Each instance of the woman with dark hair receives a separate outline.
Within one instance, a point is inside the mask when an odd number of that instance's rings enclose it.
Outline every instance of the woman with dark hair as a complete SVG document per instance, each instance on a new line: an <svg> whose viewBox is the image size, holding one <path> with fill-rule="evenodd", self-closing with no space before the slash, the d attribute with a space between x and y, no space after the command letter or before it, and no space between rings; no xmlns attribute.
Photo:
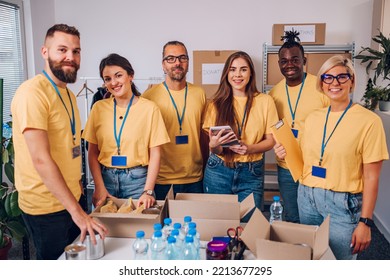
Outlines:
<svg viewBox="0 0 390 280"><path fill-rule="evenodd" d="M89 144L88 159L90 168L95 184L95 191L93 195L93 203L97 206L102 204L107 197L114 196L120 198L134 198L139 199L138 206L142 204L147 208L155 203L154 187L160 166L160 146L170 141L159 108L152 102L141 97L140 93L133 82L134 70L127 59L117 54L111 54L101 61L99 69L101 77L107 89L111 94L112 98L104 99L97 102L92 109L82 136Z"/></svg>
<svg viewBox="0 0 390 280"><path fill-rule="evenodd" d="M241 51L232 54L227 60L224 67L219 87L207 109L203 126L204 130L208 131L210 139L209 146L211 153L205 169L204 184L205 193L237 194L240 202L253 192L256 206L260 208L262 202L264 178L264 166L263 153L271 149L275 144L269 128L277 122L278 118L274 102L271 97L258 91L256 85L254 64L247 53ZM210 128L214 126L230 126L233 130L228 133L223 129L214 134ZM236 136L239 140L239 144L226 147L227 143L231 142Z"/></svg>

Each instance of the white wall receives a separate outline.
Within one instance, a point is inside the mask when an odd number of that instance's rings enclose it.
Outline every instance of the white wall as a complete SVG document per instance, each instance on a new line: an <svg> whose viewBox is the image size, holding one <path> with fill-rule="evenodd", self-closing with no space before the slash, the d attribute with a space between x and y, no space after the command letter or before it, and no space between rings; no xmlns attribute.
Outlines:
<svg viewBox="0 0 390 280"><path fill-rule="evenodd" d="M364 46L371 46L373 0L329 0L325 1L297 0L293 1L287 0L196 0L192 1L174 0L157 1L149 0L66 0L24 0L30 7L32 38L29 47L35 55L35 70L28 73L41 72L43 65L39 52L46 29L55 23L65 23L76 26L81 31L82 61L79 77L98 77L98 66L101 59L111 52L116 52L128 58L135 69L135 79L147 79L151 77L162 77L161 62L162 47L168 40L180 40L186 44L192 60L192 50L243 50L250 54L256 65L258 88L261 89L262 73L262 44L272 42L272 24L277 23L326 23L326 44L343 44L355 42L357 52ZM387 200L390 194L385 192L378 201L376 215L384 224L383 229L390 230L389 212ZM357 85L354 95L354 100L359 101L363 93L367 79L364 68L357 62L355 66L357 71ZM85 123L86 113L85 97L79 97L78 102L81 112L83 123ZM94 90L103 83L99 80L90 80L87 85ZM81 89L83 81L79 81L70 87L76 94ZM382 173L389 173L390 167L386 162ZM187 80L193 81L192 65ZM142 80L137 83L142 88Z"/></svg>
<svg viewBox="0 0 390 280"><path fill-rule="evenodd" d="M305 23L326 22L326 44L341 44L355 42L357 47L370 45L371 19L373 0L329 0L325 2L306 0L285 1L247 0L238 1L228 0L198 0L194 1L168 0L163 1L143 0L134 1L118 0L107 1L103 0L24 0L30 2L34 35L35 71L40 72L43 66L39 51L46 29L55 23L63 22L77 27L81 31L82 53L82 61L79 77L97 77L99 61L109 53L116 52L128 58L135 69L135 78L142 79L153 77L162 77L161 62L162 47L168 40L182 40L186 45L192 59L192 50L227 50L234 49L246 51L250 54L256 65L258 87L261 88L262 74L262 46L264 42L270 43L272 39L272 24L277 23ZM356 100L360 99L366 80L364 69L359 66L358 73L361 77L361 81L354 96ZM77 94L83 83L79 80L76 84L69 87ZM101 84L101 80L87 82L94 91ZM84 112L85 98L78 98L80 109ZM187 80L193 81L192 65ZM86 113L82 112L83 124Z"/></svg>

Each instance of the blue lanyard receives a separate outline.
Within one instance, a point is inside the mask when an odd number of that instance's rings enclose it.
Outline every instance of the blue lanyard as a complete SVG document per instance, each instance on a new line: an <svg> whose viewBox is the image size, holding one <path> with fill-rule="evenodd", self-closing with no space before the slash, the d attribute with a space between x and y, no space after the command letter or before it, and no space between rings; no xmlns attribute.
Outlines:
<svg viewBox="0 0 390 280"><path fill-rule="evenodd" d="M164 80L164 85L169 94L170 98L175 109L177 114L177 118L179 123L180 129L180 135L182 132L182 123L184 118L186 107L186 103L188 88L188 84L186 83L185 91L184 104L183 110L182 112L182 116L180 117L177 106L173 98L167 85L165 81Z"/></svg>
<svg viewBox="0 0 390 280"><path fill-rule="evenodd" d="M54 82L46 72L44 69L43 72L44 74L50 82L54 88L62 103L68 115L70 121L71 129L73 137L73 142L75 145L76 135L75 121L74 110L71 98L69 92L67 88L66 89L69 99L71 106L72 113L72 117L71 117L62 97L57 86Z"/></svg>
<svg viewBox="0 0 390 280"><path fill-rule="evenodd" d="M352 105L352 101L351 99L348 105L338 120L336 124L331 133L326 141L325 141L327 125L329 115L331 108L331 106L329 106L324 127L323 140L322 138L321 152L319 164L320 167L323 159L323 157L324 151L326 146L333 134L339 124L344 116L351 106Z"/></svg>
<svg viewBox="0 0 390 280"><path fill-rule="evenodd" d="M302 91L302 90L304 86L306 77L306 73L304 73L304 76L301 85L296 102L295 107L293 112L292 107L289 94L287 82L286 81L285 87L288 100L288 103L290 111L292 118L292 128L294 128L295 118L295 116L298 105Z"/></svg>
<svg viewBox="0 0 390 280"><path fill-rule="evenodd" d="M117 135L116 122L116 101L114 97L114 135L116 142L118 155L120 155L120 140L122 133L124 125L128 116L128 115L130 108L132 105L134 97L134 94L133 94L128 105L123 121L120 128L119 135Z"/></svg>
<svg viewBox="0 0 390 280"><path fill-rule="evenodd" d="M248 105L248 99L245 106L244 115L241 123L241 127L237 119L236 120L238 128L238 134L240 140L241 138L242 132L244 125L244 124L246 118Z"/></svg>

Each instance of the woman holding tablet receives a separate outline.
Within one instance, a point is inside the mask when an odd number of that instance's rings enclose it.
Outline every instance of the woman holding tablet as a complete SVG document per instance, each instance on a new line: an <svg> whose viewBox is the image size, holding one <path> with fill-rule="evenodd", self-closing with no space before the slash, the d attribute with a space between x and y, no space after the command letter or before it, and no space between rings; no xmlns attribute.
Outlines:
<svg viewBox="0 0 390 280"><path fill-rule="evenodd" d="M264 166L263 153L273 148L274 142L270 129L278 120L276 108L273 99L269 96L258 91L256 85L254 64L247 53L240 51L231 55L227 60L224 66L219 87L206 111L204 120L203 129L209 133L209 146L211 153L206 165L204 179L204 189L205 193L228 194L237 194L240 202L253 192L256 206L260 208L262 202L264 178ZM226 145L232 141L233 145ZM238 139L238 144L233 142ZM219 126L230 126L224 128Z"/></svg>

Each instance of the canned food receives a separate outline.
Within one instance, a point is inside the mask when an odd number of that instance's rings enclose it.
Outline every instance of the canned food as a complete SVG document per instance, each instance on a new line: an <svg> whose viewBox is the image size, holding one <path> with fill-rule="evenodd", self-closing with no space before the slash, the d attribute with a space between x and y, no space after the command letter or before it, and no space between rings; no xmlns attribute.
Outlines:
<svg viewBox="0 0 390 280"><path fill-rule="evenodd" d="M78 243L77 244L73 243L65 247L65 254L66 260L85 260L86 258L86 247L84 244Z"/></svg>
<svg viewBox="0 0 390 280"><path fill-rule="evenodd" d="M212 240L214 241L210 241L207 245L206 252L206 259L209 260L227 260L228 258L228 244L225 242L218 240Z"/></svg>

